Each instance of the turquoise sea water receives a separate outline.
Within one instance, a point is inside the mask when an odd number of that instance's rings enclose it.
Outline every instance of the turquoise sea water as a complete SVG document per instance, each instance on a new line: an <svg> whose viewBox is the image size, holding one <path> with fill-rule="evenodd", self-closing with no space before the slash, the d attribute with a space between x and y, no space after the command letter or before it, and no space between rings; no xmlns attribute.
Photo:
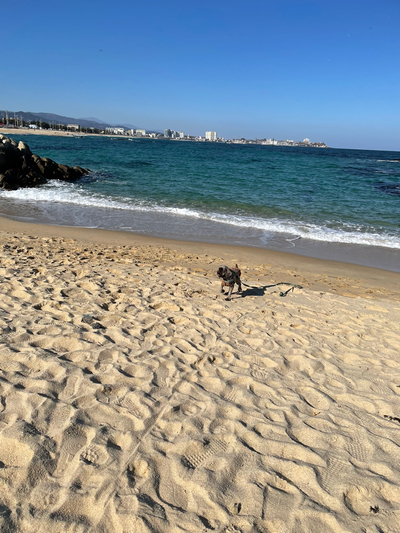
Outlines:
<svg viewBox="0 0 400 533"><path fill-rule="evenodd" d="M346 248L350 259L355 255L371 256L380 251L397 261L400 255L400 152L302 148L165 141L157 140L98 137L70 138L50 136L16 135L14 139L26 142L34 153L51 158L60 163L91 168L91 174L75 184L53 182L39 189L27 189L10 192L0 191L0 213L28 220L57 224L116 229L166 237L256 246L298 252L319 256L329 256L328 249L341 250L338 258L346 260Z"/></svg>

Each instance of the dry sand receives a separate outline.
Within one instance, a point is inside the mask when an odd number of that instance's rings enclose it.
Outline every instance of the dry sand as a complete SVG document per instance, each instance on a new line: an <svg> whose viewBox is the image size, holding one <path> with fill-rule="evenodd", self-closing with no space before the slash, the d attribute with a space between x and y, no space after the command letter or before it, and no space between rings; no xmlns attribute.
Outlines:
<svg viewBox="0 0 400 533"><path fill-rule="evenodd" d="M0 531L28 533L168 533L193 532L244 533L330 533L343 532L392 533L400 531L400 335L400 274L250 249L153 240L120 233L26 225L0 218ZM242 297L235 291L231 302L224 301L215 272L220 264L240 265L245 286ZM283 297L279 294L290 287L280 282L302 284Z"/></svg>
<svg viewBox="0 0 400 533"><path fill-rule="evenodd" d="M0 134L6 135L38 135L66 137L81 136L83 137L88 136L112 137L119 138L124 138L121 136L110 134L106 134L86 133L78 131L47 130L45 129L33 129L28 127L14 128L4 128L0 128Z"/></svg>
<svg viewBox="0 0 400 533"><path fill-rule="evenodd" d="M23 128L0 128L0 133L4 135L44 135L57 136L68 137L79 134L80 135L87 135L87 134L75 132L70 132L58 130L34 129L25 127Z"/></svg>

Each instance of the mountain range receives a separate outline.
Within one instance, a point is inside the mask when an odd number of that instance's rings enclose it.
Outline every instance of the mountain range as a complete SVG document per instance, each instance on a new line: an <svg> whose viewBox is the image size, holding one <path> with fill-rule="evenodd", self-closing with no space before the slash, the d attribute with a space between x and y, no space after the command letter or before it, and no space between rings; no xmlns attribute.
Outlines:
<svg viewBox="0 0 400 533"><path fill-rule="evenodd" d="M126 129L136 129L135 126L128 124L118 125L120 124L108 124L94 117L84 118L77 118L62 116L57 114L40 112L40 113L17 111L8 111L9 118L20 117L26 122L33 121L39 121L46 122L50 124L61 124L65 125L70 124L78 124L82 127L87 128L94 128L103 129L107 127L123 127ZM0 118L7 116L5 110L0 110Z"/></svg>

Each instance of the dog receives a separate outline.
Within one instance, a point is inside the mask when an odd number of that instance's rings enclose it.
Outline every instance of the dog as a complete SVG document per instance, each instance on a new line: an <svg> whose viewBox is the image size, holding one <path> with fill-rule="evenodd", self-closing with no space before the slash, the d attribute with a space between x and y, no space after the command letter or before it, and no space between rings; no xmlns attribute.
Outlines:
<svg viewBox="0 0 400 533"><path fill-rule="evenodd" d="M221 293L225 295L224 287L227 286L228 288L228 293L225 299L227 301L231 300L231 296L234 288L235 282L238 286L238 292L241 293L242 291L241 276L241 272L236 263L236 268L230 268L224 265L219 267L217 274L218 277L221 278Z"/></svg>

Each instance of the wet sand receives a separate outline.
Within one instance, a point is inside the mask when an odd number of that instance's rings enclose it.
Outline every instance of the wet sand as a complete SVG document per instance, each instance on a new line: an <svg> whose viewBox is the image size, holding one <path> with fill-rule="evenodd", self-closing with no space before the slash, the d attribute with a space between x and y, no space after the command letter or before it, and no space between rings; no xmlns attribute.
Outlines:
<svg viewBox="0 0 400 533"><path fill-rule="evenodd" d="M0 218L0 526L4 531L33 532L165 532L284 533L400 531L400 413L399 409L400 381L400 274L363 267L252 248L170 241L117 232L27 224ZM237 264L241 267L244 292L227 301L220 293L216 270L220 264Z"/></svg>

